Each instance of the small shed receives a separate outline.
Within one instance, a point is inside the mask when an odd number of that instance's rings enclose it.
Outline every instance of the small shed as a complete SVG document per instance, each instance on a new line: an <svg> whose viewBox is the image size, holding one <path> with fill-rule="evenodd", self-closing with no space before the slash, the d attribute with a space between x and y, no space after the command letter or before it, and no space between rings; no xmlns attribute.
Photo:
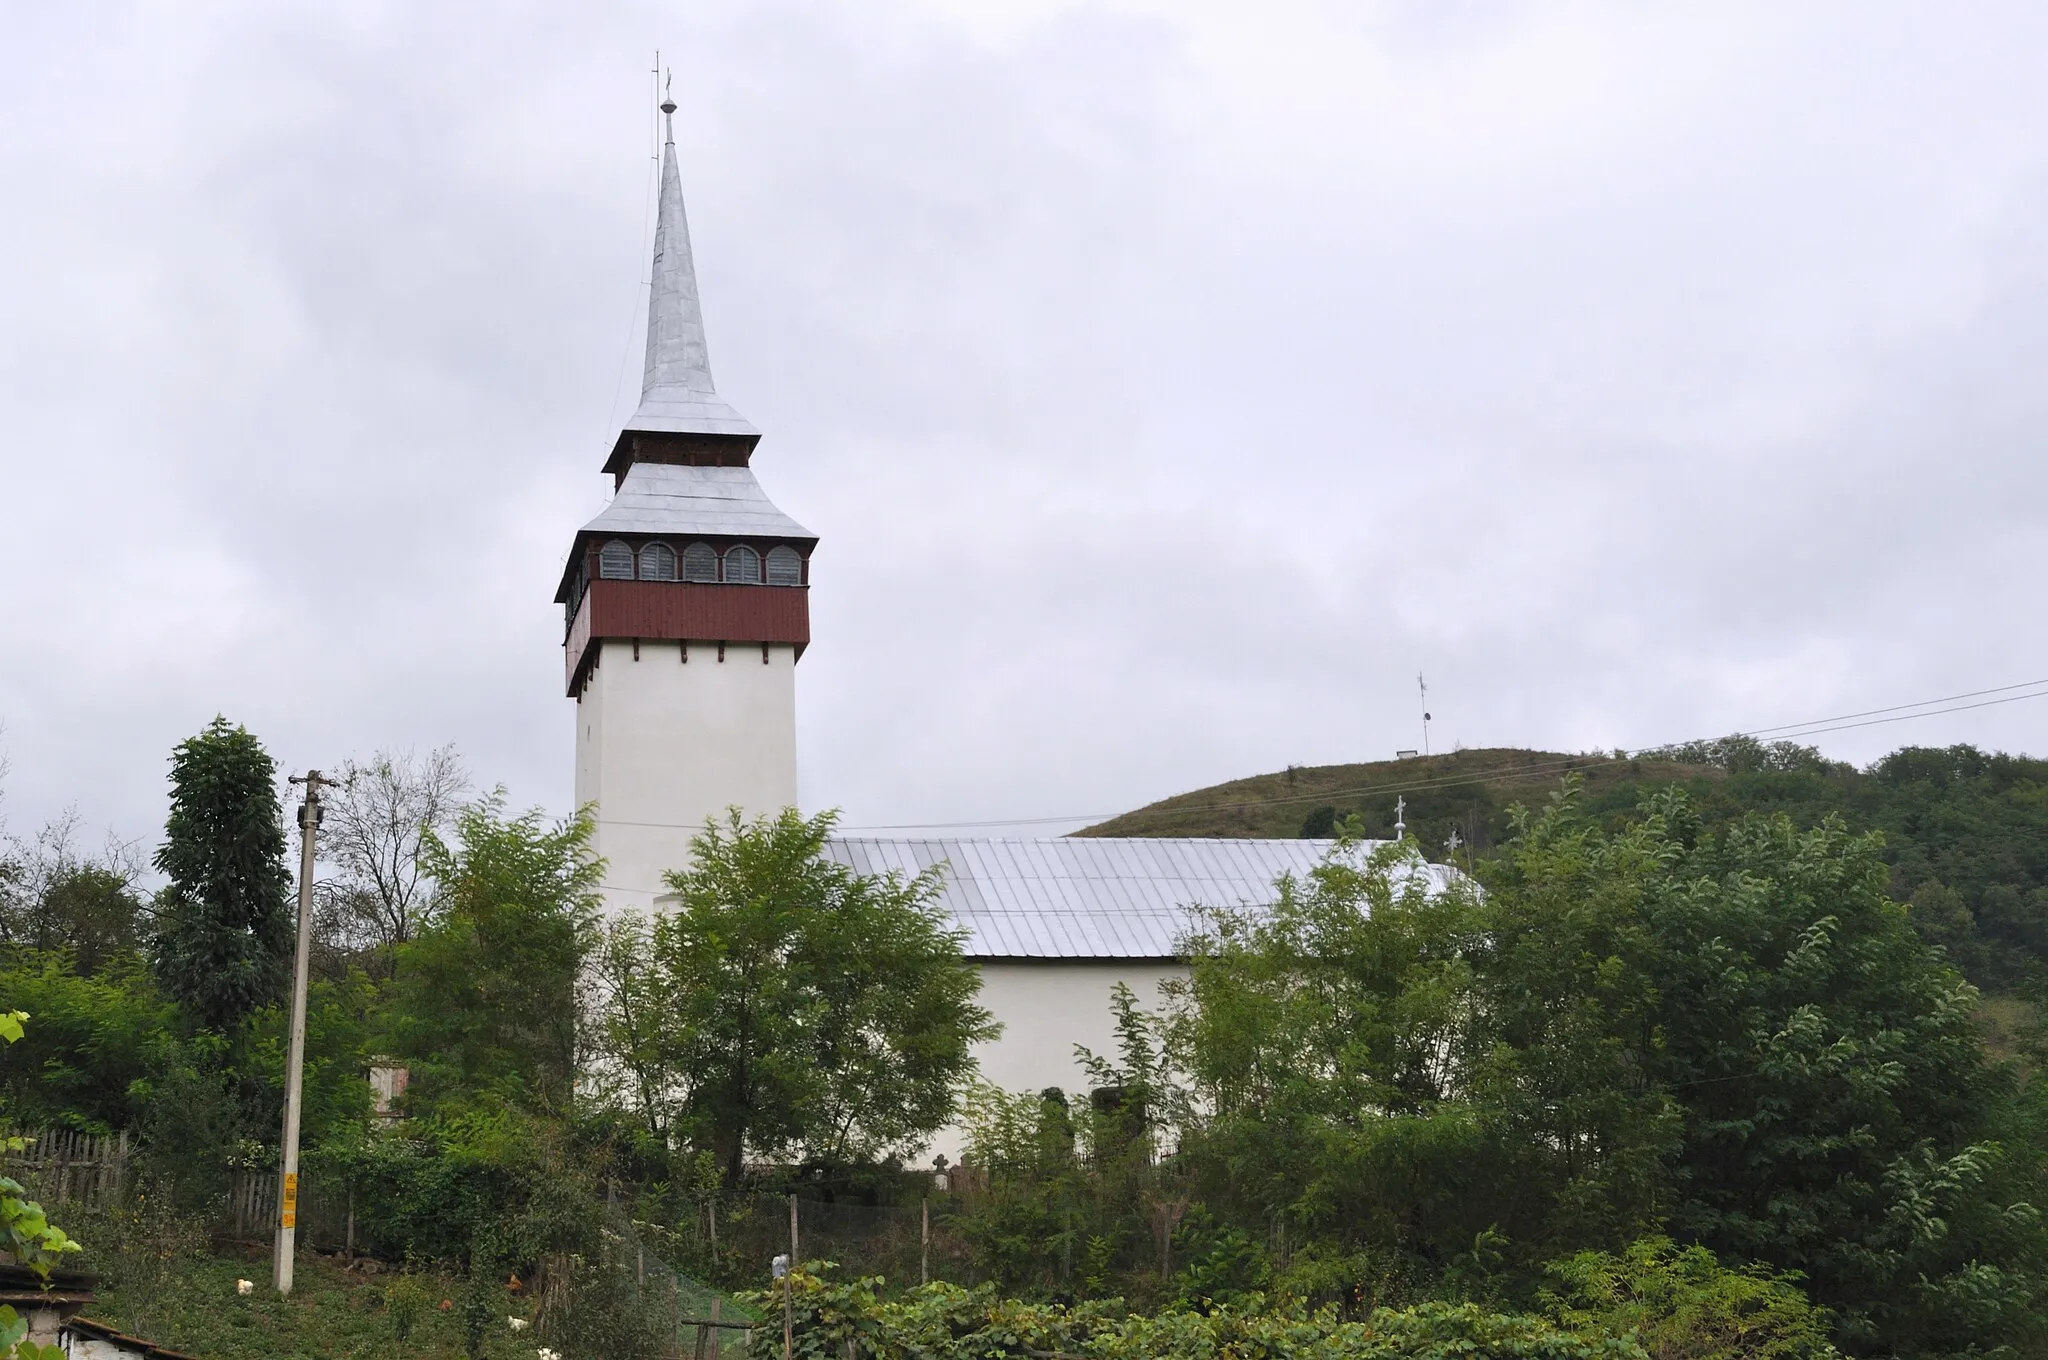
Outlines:
<svg viewBox="0 0 2048 1360"><path fill-rule="evenodd" d="M198 1360L189 1354L172 1350L138 1338L126 1335L105 1324L81 1317L74 1317L65 1324L58 1343L70 1360L126 1360L135 1356L152 1360Z"/></svg>

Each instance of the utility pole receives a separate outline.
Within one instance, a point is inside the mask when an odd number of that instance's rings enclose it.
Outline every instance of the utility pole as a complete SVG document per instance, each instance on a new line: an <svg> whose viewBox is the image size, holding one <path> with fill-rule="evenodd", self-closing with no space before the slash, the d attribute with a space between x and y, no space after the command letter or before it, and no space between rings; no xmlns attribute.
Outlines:
<svg viewBox="0 0 2048 1360"><path fill-rule="evenodd" d="M312 892L317 828L321 819L320 788L333 782L316 769L303 777L293 776L289 782L306 787L299 818L302 835L302 850L299 880L297 936L291 1009L278 1222L275 1243L275 1285L280 1294L288 1295L293 1287L302 1091L312 917Z"/></svg>

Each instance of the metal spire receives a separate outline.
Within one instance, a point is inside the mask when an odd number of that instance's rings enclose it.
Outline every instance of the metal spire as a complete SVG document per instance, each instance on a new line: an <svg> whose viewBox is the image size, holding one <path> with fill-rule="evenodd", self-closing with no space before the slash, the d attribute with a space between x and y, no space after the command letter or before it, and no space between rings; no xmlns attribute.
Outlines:
<svg viewBox="0 0 2048 1360"><path fill-rule="evenodd" d="M674 99L665 91L661 106L666 127L652 272L642 401L626 429L679 433L723 434L758 438L759 432L716 393L709 366L703 319L682 195L673 130Z"/></svg>

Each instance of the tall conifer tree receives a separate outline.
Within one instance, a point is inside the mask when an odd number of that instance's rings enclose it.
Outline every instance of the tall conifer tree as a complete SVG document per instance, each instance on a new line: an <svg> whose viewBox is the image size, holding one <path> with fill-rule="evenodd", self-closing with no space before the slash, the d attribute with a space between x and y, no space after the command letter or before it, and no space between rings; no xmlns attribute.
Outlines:
<svg viewBox="0 0 2048 1360"><path fill-rule="evenodd" d="M153 862L171 880L161 896L155 945L156 968L163 985L202 1027L225 1032L282 995L295 932L289 905L290 876L276 790L274 763L253 734L218 717L200 733L177 746L172 757L172 805L164 842Z"/></svg>

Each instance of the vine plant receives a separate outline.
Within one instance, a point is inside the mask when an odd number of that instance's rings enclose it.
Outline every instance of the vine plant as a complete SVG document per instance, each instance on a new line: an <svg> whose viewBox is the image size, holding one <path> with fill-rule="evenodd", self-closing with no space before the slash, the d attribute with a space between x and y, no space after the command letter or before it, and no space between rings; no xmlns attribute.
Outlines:
<svg viewBox="0 0 2048 1360"><path fill-rule="evenodd" d="M0 1174L0 1249L10 1253L15 1262L32 1269L47 1287L53 1266L66 1254L80 1250L80 1245L50 1221L41 1205L30 1199L24 1186L12 1178ZM0 1360L64 1360L64 1352L57 1346L44 1346L28 1339L29 1323L10 1305L0 1305ZM25 1011L0 1012L0 1039L10 1046L23 1037L25 1022L30 1018ZM26 1151L31 1140L18 1135L0 1136L0 1154L13 1155Z"/></svg>

